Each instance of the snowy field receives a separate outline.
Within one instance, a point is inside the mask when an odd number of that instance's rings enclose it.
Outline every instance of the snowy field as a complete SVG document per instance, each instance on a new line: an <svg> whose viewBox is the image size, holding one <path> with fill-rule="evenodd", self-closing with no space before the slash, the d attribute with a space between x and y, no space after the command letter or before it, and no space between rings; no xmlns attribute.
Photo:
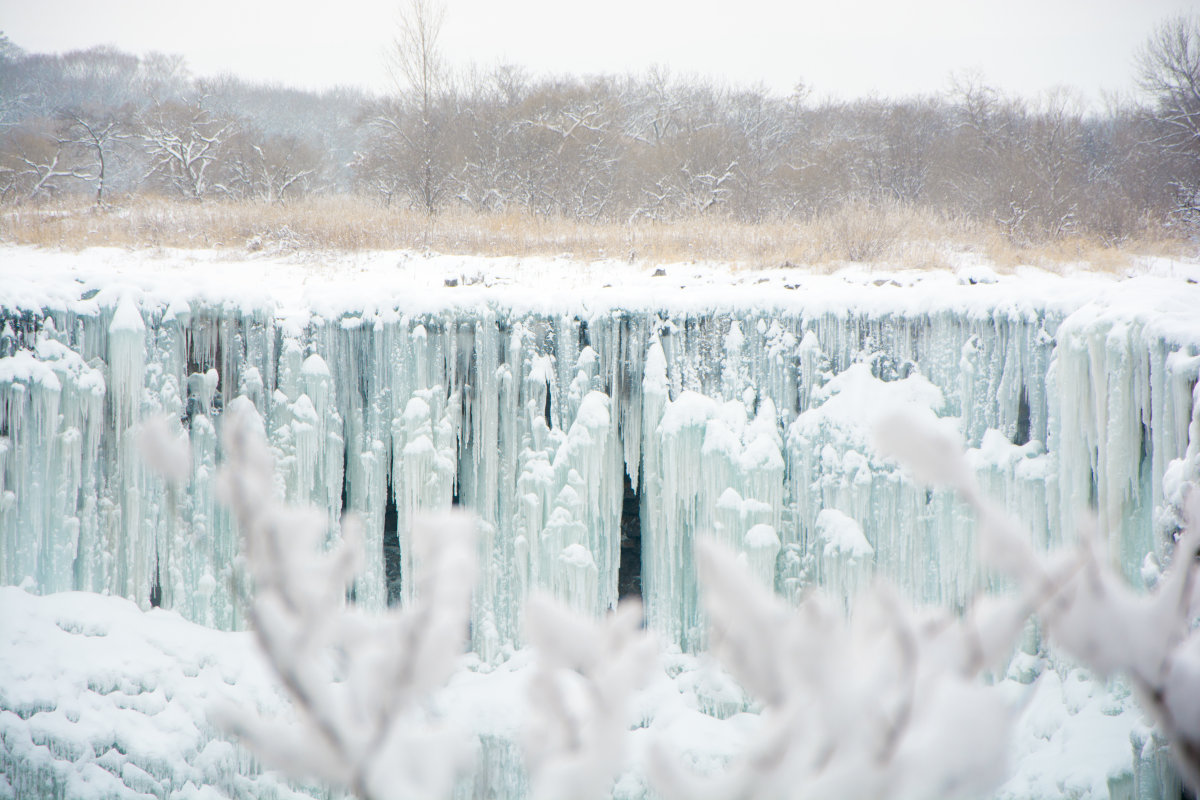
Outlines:
<svg viewBox="0 0 1200 800"><path fill-rule="evenodd" d="M829 275L706 264L641 265L549 259L494 259L402 253L238 257L206 251L56 251L0 247L0 308L40 319L37 330L5 326L0 360L0 584L0 643L0 798L188 798L326 796L327 789L284 779L261 766L210 719L215 703L286 716L287 704L247 632L220 630L242 624L227 587L235 544L205 482L217 466L217 367L227 407L235 385L260 408L279 461L283 494L337 519L343 500L365 512L370 552L359 598L380 608L387 602L385 493L394 496L400 519L458 496L481 513L491 535L472 617L472 651L428 707L474 742L474 768L457 797L521 797L529 791L520 756L534 657L518 629L519 604L533 588L547 588L581 613L601 614L616 599L623 476L639 477L647 626L666 642L652 678L634 699L628 762L613 797L652 797L646 763L652 747L667 746L700 774L718 774L759 731L759 705L704 653L689 564L665 554L677 527L721 536L768 585L797 597L817 583L849 607L874 574L887 577L910 602L957 608L990 582L980 575L965 514L950 496L930 492L869 451L869 427L883 407L913 402L957 425L981 484L1025 523L1040 546L1062 545L1090 497L1122 571L1137 584L1164 554L1158 524L1200 464L1188 442L1200 356L1200 265L1148 258L1125 276L1019 268L1004 276L967 257L956 272L853 266ZM1122 682L1101 683L1040 645L1032 629L992 680L1015 719L1002 798L1123 798L1167 792L1162 745ZM193 455L189 488L178 498L132 462L135 422L162 412L187 419ZM345 346L403 349L379 405L344 390L380 364ZM438 398L471 379L478 398L468 420ZM456 367L464 319L472 324L470 367ZM231 369L226 320L238 330L245 359ZM636 354L635 389L616 361L631 340ZM216 319L211 343L195 331L203 308ZM476 364L489 349L509 354L487 374ZM129 549L103 554L103 543L128 533ZM248 319L269 331L257 356ZM508 488L490 479L508 460L513 464ZM402 485L402 476L438 474L450 479ZM346 456L329 457L319 443L336 441ZM443 341L428 320L449 319ZM525 425L506 439L505 419Z"/></svg>

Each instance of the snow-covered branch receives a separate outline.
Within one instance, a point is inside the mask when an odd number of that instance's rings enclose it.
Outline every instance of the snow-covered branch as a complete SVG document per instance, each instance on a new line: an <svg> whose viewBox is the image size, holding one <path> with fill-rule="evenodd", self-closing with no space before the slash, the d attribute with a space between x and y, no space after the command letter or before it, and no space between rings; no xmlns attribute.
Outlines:
<svg viewBox="0 0 1200 800"><path fill-rule="evenodd" d="M1191 787L1200 787L1200 632L1194 622L1200 615L1197 571L1200 567L1200 491L1181 489L1182 521L1170 567L1148 594L1135 591L1113 565L1102 543L1102 531L1084 530L1074 550L1048 555L1037 552L1011 517L984 497L957 441L930 416L900 411L888 417L877 430L877 443L882 451L903 461L924 481L953 487L976 513L980 529L980 557L989 565L1013 579L1033 601L1033 607L1055 645L1103 676L1121 674L1128 679L1144 709L1151 715L1169 741L1182 777ZM1196 458L1193 444L1188 456Z"/></svg>
<svg viewBox="0 0 1200 800"><path fill-rule="evenodd" d="M294 704L296 720L266 720L247 715L245 709L220 709L218 720L266 761L294 773L310 775L348 788L363 798L448 796L470 756L469 741L439 720L428 704L429 694L443 686L455 669L465 644L475 566L473 521L466 515L419 521L413 535L418 586L413 603L380 616L369 616L347 605L346 596L361 562L361 532L352 517L343 522L343 540L324 553L325 517L315 510L286 508L277 497L271 454L265 443L261 421L250 402L239 398L226 411L224 492L244 537L244 565L253 589L247 612L264 656Z"/></svg>
<svg viewBox="0 0 1200 800"><path fill-rule="evenodd" d="M534 782L534 797L540 800L606 798L623 765L624 749L633 694L644 684L657 659L657 643L651 635L639 629L641 618L640 603L624 601L613 614L598 622L575 613L546 596L534 596L526 605L527 633L536 651L537 665L530 689L531 719L526 740L527 763Z"/></svg>
<svg viewBox="0 0 1200 800"><path fill-rule="evenodd" d="M999 693L978 680L979 673L1007 653L1026 619L1018 600L979 604L963 620L918 615L884 586L860 601L850 619L816 593L795 610L755 579L731 553L709 541L697 545L697 565L711 626L711 652L763 706L760 723L745 755L723 775L698 778L682 768L663 746L652 751L652 773L657 789L669 798L944 798L977 796L996 787L1004 777L1010 713Z"/></svg>
<svg viewBox="0 0 1200 800"><path fill-rule="evenodd" d="M154 107L142 120L140 136L151 162L147 177L159 174L184 196L190 199L201 199L211 188L210 169L223 159L227 139L235 127L234 120L214 118L200 102L191 107L180 103L170 103Z"/></svg>

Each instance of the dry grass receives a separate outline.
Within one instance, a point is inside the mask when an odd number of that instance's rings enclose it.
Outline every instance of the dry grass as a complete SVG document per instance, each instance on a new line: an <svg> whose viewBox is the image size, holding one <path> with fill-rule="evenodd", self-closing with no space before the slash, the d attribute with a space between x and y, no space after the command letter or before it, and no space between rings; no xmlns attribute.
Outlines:
<svg viewBox="0 0 1200 800"><path fill-rule="evenodd" d="M523 256L568 254L579 259L617 258L656 263L702 260L730 262L750 267L808 265L824 270L849 261L934 270L951 266L954 253L976 253L1005 270L1024 263L1053 268L1061 264L1087 262L1106 272L1124 269L1135 252L1168 255L1194 254L1194 246L1166 235L1128 242L1115 249L1085 237L1063 239L1035 247L1015 247L994 227L908 207L876 208L855 204L801 221L747 224L712 215L672 222L641 221L631 224L599 224L518 213L484 214L455 209L432 217L405 209L388 208L357 196L311 197L285 204L210 201L202 203L141 197L98 208L78 201L8 207L0 211L0 241L77 250L93 246L137 247L226 248L247 252L351 251L378 249L413 249L455 254Z"/></svg>
<svg viewBox="0 0 1200 800"><path fill-rule="evenodd" d="M1073 235L1031 246L1017 247L998 234L982 237L984 255L1001 271L1010 271L1019 265L1032 265L1052 270L1058 270L1065 266L1084 267L1099 272L1120 273L1129 268L1135 256L1158 256L1178 258L1194 258L1198 256L1197 244L1161 231L1151 231L1143 235L1131 238L1118 245L1107 245L1096 238L1082 235Z"/></svg>

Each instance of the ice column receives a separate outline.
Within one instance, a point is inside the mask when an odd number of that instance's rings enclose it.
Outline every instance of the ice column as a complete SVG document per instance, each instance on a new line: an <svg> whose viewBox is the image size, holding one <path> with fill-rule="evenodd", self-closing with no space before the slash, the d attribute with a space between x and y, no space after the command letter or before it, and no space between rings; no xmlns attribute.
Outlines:
<svg viewBox="0 0 1200 800"><path fill-rule="evenodd" d="M809 408L792 422L788 434L793 529L788 530L780 589L794 599L803 588L833 578L831 589L853 590L859 583L830 568L829 556L843 557L841 543L829 549L833 532L838 543L849 539L844 525L833 525L836 520L857 522L868 546L873 550L876 569L918 602L959 605L978 588L968 529L948 492L931 491L910 481L897 466L879 458L871 444L871 430L881 410L900 404L914 404L936 411L945 405L941 390L919 374L885 382L871 373L879 364L865 361L854 364L815 390ZM855 561L862 563L866 550L854 546Z"/></svg>
<svg viewBox="0 0 1200 800"><path fill-rule="evenodd" d="M689 389L670 399L666 360L659 341L649 347L643 391L644 414L643 576L648 623L666 640L688 651L702 647L704 636L693 559L695 536L710 535L724 542L749 562L769 585L775 585L775 560L784 495L784 467L774 403L764 399L754 420L748 420L745 405L739 400L717 401ZM736 370L724 384L730 391L740 391Z"/></svg>
<svg viewBox="0 0 1200 800"><path fill-rule="evenodd" d="M0 581L11 585L29 581L41 591L66 591L77 587L76 565L96 557L85 538L85 559L79 559L83 524L95 517L94 496L101 436L104 425L105 382L100 371L88 366L80 356L52 337L54 324L47 319L47 329L38 336L33 351L20 351L0 360L0 415L5 423L0 440Z"/></svg>

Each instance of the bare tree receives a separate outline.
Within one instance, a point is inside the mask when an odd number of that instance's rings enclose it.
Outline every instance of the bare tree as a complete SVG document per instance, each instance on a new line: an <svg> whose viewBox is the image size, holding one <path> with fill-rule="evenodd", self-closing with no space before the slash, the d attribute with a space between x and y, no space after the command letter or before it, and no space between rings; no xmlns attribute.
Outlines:
<svg viewBox="0 0 1200 800"><path fill-rule="evenodd" d="M92 162L87 179L95 186L95 201L98 206L103 203L110 165L116 146L128 137L128 124L119 110L100 108L77 108L64 110L61 114L67 123L65 143L76 147L89 155Z"/></svg>
<svg viewBox="0 0 1200 800"><path fill-rule="evenodd" d="M63 121L51 118L34 118L26 121L6 132L0 140L0 197L7 199L32 200L59 192L67 185L63 180L87 180L90 176L67 144Z"/></svg>
<svg viewBox="0 0 1200 800"><path fill-rule="evenodd" d="M1200 15L1174 17L1161 24L1144 46L1137 59L1140 87L1153 98L1156 118L1161 128L1157 142L1181 158L1180 175L1173 181L1178 192L1181 210L1193 214L1200 213Z"/></svg>
<svg viewBox="0 0 1200 800"><path fill-rule="evenodd" d="M437 210L449 189L448 174L441 151L441 105L447 77L446 67L439 43L445 18L445 4L440 0L406 0L400 10L398 29L390 50L388 68L402 101L401 108L414 112L415 120L404 114L378 115L374 122L378 128L391 131L404 145L405 157L415 162L415 180L409 182L409 193L415 204L431 215Z"/></svg>
<svg viewBox="0 0 1200 800"><path fill-rule="evenodd" d="M1166 126L1165 138L1169 146L1200 157L1200 16L1179 16L1168 20L1159 26L1140 52L1137 62L1140 86L1155 100L1158 119Z"/></svg>
<svg viewBox="0 0 1200 800"><path fill-rule="evenodd" d="M292 197L306 193L321 171L321 156L314 148L295 136L267 136L254 129L245 128L235 133L230 142L224 171L228 174L223 188L233 197L271 202L281 202Z"/></svg>
<svg viewBox="0 0 1200 800"><path fill-rule="evenodd" d="M0 129L14 123L20 111L23 97L22 62L25 56L24 51L13 43L4 33L0 30Z"/></svg>

